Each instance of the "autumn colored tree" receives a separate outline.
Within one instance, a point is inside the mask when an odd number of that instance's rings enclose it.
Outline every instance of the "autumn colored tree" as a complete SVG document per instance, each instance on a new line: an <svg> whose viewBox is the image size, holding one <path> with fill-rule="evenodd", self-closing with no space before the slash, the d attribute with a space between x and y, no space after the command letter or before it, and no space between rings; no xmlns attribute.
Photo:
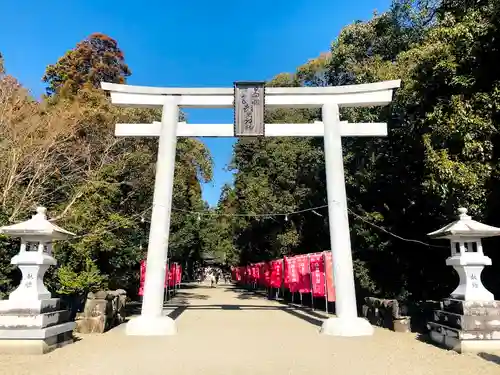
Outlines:
<svg viewBox="0 0 500 375"><path fill-rule="evenodd" d="M122 108L112 104L107 94L99 88L100 81L124 82L130 72L115 41L101 34L93 34L64 55L56 64L48 67L44 79L48 84L48 97L41 101L35 101L14 77L0 74L0 210L0 226L29 218L36 206L43 205L48 208L50 218L79 235L77 239L57 242L53 252L58 261L58 267L49 269L45 281L51 291L71 297L85 295L87 291L102 288L124 288L133 296L137 291L139 280L139 261L144 257L147 245L158 144L156 139L117 138L114 134L115 123L149 123L160 119L160 111L153 109ZM212 160L207 148L199 139L181 137L178 142L173 195L173 207L185 211L202 211L205 205L201 198L201 183L212 179ZM197 217L175 209L172 214L169 258L189 265L200 259L204 243L200 242L200 231L207 223L198 221ZM10 259L18 249L15 241L0 235L0 298L4 297L17 283L18 272L10 264Z"/></svg>
<svg viewBox="0 0 500 375"><path fill-rule="evenodd" d="M106 35L101 33L93 33L88 38L77 44L75 48L69 51L54 64L48 66L42 79L47 85L46 92L49 96L58 93L64 96L70 95L74 95L78 90L87 85L95 88L99 87L101 81L117 83L125 83L127 77L131 75L131 71L125 62L123 53L119 47L117 41Z"/></svg>

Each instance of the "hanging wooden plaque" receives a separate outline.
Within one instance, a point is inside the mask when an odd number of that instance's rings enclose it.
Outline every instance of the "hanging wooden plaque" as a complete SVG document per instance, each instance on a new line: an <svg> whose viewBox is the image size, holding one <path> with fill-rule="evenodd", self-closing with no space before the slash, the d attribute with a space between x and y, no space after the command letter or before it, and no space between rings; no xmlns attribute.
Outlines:
<svg viewBox="0 0 500 375"><path fill-rule="evenodd" d="M264 120L265 100L265 82L261 81L256 82L234 82L234 137L247 137L264 136L265 132Z"/></svg>

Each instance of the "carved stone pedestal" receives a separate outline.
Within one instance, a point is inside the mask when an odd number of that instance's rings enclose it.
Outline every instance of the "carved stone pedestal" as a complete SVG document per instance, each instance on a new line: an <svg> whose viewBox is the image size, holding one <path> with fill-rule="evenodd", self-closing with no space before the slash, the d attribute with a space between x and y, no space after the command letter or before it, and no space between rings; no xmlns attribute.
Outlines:
<svg viewBox="0 0 500 375"><path fill-rule="evenodd" d="M466 301L449 298L441 301L441 309L434 312L434 321L427 324L430 331L430 337L432 341L449 349L452 349L460 353L465 352L476 352L490 350L500 350L500 301Z"/></svg>
<svg viewBox="0 0 500 375"><path fill-rule="evenodd" d="M56 298L49 298L36 301L27 301L25 302L8 300L0 301L0 353L9 354L44 354L54 349L73 342L72 332L75 326L75 322L69 322L69 311L60 309L60 300Z"/></svg>

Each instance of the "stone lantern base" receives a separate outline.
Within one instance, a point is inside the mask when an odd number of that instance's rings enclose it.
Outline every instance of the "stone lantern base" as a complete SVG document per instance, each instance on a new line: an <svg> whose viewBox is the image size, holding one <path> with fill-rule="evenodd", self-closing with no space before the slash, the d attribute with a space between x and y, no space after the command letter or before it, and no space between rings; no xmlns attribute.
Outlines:
<svg viewBox="0 0 500 375"><path fill-rule="evenodd" d="M73 330L75 327L75 322L69 322L69 311L60 309L60 299L56 298L49 298L36 301L21 301L6 300L0 301L0 353L5 354L44 354L54 349L73 342Z"/></svg>
<svg viewBox="0 0 500 375"><path fill-rule="evenodd" d="M445 347L456 351L460 353L467 352L477 352L489 350L500 350L500 301L466 301L458 299L448 298L441 301L441 309L434 312L434 321L427 324L430 331L430 337L433 342Z"/></svg>

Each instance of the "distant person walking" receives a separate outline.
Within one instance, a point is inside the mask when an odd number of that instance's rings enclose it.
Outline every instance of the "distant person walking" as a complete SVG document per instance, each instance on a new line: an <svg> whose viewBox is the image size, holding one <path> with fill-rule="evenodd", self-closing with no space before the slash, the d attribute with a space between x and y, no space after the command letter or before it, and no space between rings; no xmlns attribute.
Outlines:
<svg viewBox="0 0 500 375"><path fill-rule="evenodd" d="M216 278L213 271L209 274L210 286L211 288L215 287L216 282Z"/></svg>

